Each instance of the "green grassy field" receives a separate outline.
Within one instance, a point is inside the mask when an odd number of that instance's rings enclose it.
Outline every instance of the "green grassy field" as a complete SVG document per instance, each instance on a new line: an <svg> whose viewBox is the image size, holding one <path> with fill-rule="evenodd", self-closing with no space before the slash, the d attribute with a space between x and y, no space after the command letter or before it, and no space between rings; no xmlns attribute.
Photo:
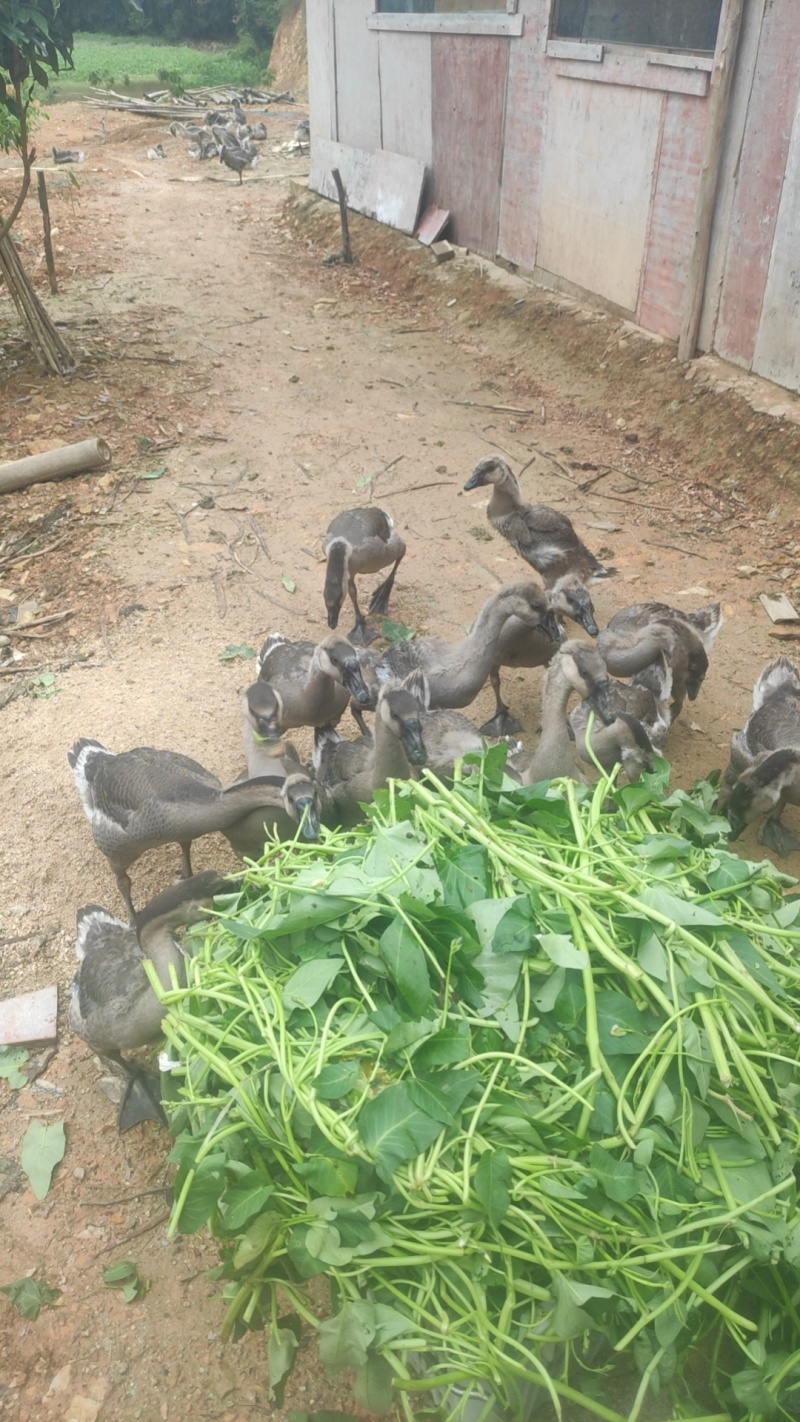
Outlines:
<svg viewBox="0 0 800 1422"><path fill-rule="evenodd" d="M165 70L179 77L179 87L189 88L230 84L235 86L254 85L265 81L265 70L257 63L243 58L233 50L215 46L197 48L184 44L166 44L154 38L83 33L76 33L73 56L75 68L56 77L50 87L50 98L66 98L76 91L84 91L91 85L141 93L142 87L170 88L170 81L158 78Z"/></svg>

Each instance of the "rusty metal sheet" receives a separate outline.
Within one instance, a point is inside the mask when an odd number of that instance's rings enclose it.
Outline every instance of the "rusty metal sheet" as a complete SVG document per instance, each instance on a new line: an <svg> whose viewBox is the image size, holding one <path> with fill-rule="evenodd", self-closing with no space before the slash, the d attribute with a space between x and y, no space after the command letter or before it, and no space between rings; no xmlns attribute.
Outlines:
<svg viewBox="0 0 800 1422"><path fill-rule="evenodd" d="M53 984L45 988L37 990L0 1002L0 1045L35 1045L55 1041L57 1036L57 986Z"/></svg>
<svg viewBox="0 0 800 1422"><path fill-rule="evenodd" d="M503 144L503 126L509 46L519 41L496 36L432 35L433 199L438 206L451 210L452 241L493 258L497 251Z"/></svg>
<svg viewBox="0 0 800 1422"><path fill-rule="evenodd" d="M339 169L344 187L348 207L406 233L413 233L417 221L426 171L424 165L417 160L381 150L367 151L320 138L313 143L309 187L327 197L337 201L337 191L330 172L334 167Z"/></svg>
<svg viewBox="0 0 800 1422"><path fill-rule="evenodd" d="M498 251L503 257L525 268L533 269L536 263L541 178L543 162L547 104L553 66L545 52L549 23L550 0L522 0L521 8L525 10L525 27L523 37L515 40L510 49L506 109L505 142L500 207Z"/></svg>
<svg viewBox="0 0 800 1422"><path fill-rule="evenodd" d="M643 276L637 319L645 329L676 340L680 333L687 278L694 241L696 196L703 156L708 109L708 104L693 97L671 94L665 96L662 128L652 202Z"/></svg>
<svg viewBox="0 0 800 1422"><path fill-rule="evenodd" d="M637 308L664 95L659 92L558 78L551 84L541 191L537 264L542 268L604 298L633 315Z"/></svg>
<svg viewBox="0 0 800 1422"><path fill-rule="evenodd" d="M765 10L755 74L749 99L744 139L738 166L738 181L732 210L715 345L720 355L750 367L753 358L763 303L800 82L800 4L795 0L774 0Z"/></svg>

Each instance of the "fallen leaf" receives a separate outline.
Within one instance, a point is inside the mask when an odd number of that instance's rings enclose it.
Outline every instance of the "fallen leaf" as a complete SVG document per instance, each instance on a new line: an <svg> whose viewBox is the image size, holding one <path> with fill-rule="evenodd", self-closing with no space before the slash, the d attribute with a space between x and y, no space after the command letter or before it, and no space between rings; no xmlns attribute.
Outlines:
<svg viewBox="0 0 800 1422"><path fill-rule="evenodd" d="M63 1158L66 1148L65 1128L63 1122L48 1124L39 1120L32 1120L23 1139L20 1163L23 1171L27 1175L36 1198L43 1201L49 1190L53 1171L55 1167Z"/></svg>

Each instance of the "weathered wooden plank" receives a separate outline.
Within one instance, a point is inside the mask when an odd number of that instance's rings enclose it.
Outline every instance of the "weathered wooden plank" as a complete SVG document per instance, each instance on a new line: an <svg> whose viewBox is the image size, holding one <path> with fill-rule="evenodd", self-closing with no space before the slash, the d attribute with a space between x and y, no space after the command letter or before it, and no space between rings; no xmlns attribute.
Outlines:
<svg viewBox="0 0 800 1422"><path fill-rule="evenodd" d="M314 137L335 139L337 135L336 112L336 75L333 7L325 0L306 0L308 49L309 121Z"/></svg>
<svg viewBox="0 0 800 1422"><path fill-rule="evenodd" d="M502 38L432 35L433 198L437 205L451 210L453 241L494 258L497 250L504 113L509 43L516 43Z"/></svg>
<svg viewBox="0 0 800 1422"><path fill-rule="evenodd" d="M723 275L727 258L732 212L736 194L739 164L756 68L764 12L767 0L753 0L744 9L735 70L721 157L720 170L706 277L704 300L698 337L699 349L708 351L713 347L719 310Z"/></svg>
<svg viewBox="0 0 800 1422"><path fill-rule="evenodd" d="M550 91L544 171L542 176L537 265L634 313L637 305L663 99L663 95L645 89L620 87L563 79L554 81Z"/></svg>
<svg viewBox="0 0 800 1422"><path fill-rule="evenodd" d="M599 63L603 61L604 53L604 45L599 43L591 43L580 40L556 39L549 39L546 44L546 53L549 57L567 60L574 60Z"/></svg>
<svg viewBox="0 0 800 1422"><path fill-rule="evenodd" d="M535 267L538 230L541 176L543 167L547 101L553 69L552 61L545 54L549 24L549 0L521 0L525 13L525 34L510 47L505 124L505 141L500 202L498 252L507 259L529 269Z"/></svg>
<svg viewBox="0 0 800 1422"><path fill-rule="evenodd" d="M645 56L613 54L606 52L601 64L588 64L583 61L557 61L556 72L561 77L587 80L591 82L705 96L708 91L710 75L706 71L690 69L684 70L650 64Z"/></svg>
<svg viewBox="0 0 800 1422"><path fill-rule="evenodd" d="M753 369L764 376L794 390L800 389L800 105L798 105L789 151L762 311L753 360Z"/></svg>
<svg viewBox="0 0 800 1422"><path fill-rule="evenodd" d="M690 96L671 94L665 97L664 119L650 219L647 247L637 319L644 328L675 340L680 333L682 309L694 237L696 194L703 154L707 105Z"/></svg>
<svg viewBox="0 0 800 1422"><path fill-rule="evenodd" d="M404 232L411 234L416 226L425 176L425 165L414 159L382 150L366 151L324 139L313 142L309 188L336 201L338 192L331 174L334 167L339 169L345 189L348 207Z"/></svg>
<svg viewBox="0 0 800 1422"><path fill-rule="evenodd" d="M758 57L738 169L738 180L733 208L715 344L720 355L750 367L754 354L795 112L800 88L800 7L795 0L775 0L765 9Z"/></svg>
<svg viewBox="0 0 800 1422"><path fill-rule="evenodd" d="M468 14L418 13L387 12L371 14L367 22L370 30L385 31L439 33L480 36L519 36L523 31L523 16L516 14L497 14L473 12Z"/></svg>
<svg viewBox="0 0 800 1422"><path fill-rule="evenodd" d="M379 50L383 146L390 151L416 158L428 166L432 164L433 147L431 109L431 37L427 34L380 32L379 37Z"/></svg>
<svg viewBox="0 0 800 1422"><path fill-rule="evenodd" d="M349 0L333 5L337 62L336 95L338 127L336 136L340 142L353 147L369 150L382 147L379 60L378 55L378 35L367 28L367 19L373 12L373 0Z"/></svg>

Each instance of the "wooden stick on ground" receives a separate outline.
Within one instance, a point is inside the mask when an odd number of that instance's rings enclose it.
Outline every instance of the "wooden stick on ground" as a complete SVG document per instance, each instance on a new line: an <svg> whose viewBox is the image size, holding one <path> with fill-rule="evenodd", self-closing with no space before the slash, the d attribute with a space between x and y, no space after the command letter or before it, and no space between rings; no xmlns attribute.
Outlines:
<svg viewBox="0 0 800 1422"><path fill-rule="evenodd" d="M53 252L50 217L45 175L43 171L39 170L37 176L38 195L39 205L42 213L44 242L46 263L51 293L54 295L58 294L58 287Z"/></svg>
<svg viewBox="0 0 800 1422"><path fill-rule="evenodd" d="M331 170L338 194L342 235L342 259L344 264L351 265L353 261L350 240L345 190L338 167Z"/></svg>

